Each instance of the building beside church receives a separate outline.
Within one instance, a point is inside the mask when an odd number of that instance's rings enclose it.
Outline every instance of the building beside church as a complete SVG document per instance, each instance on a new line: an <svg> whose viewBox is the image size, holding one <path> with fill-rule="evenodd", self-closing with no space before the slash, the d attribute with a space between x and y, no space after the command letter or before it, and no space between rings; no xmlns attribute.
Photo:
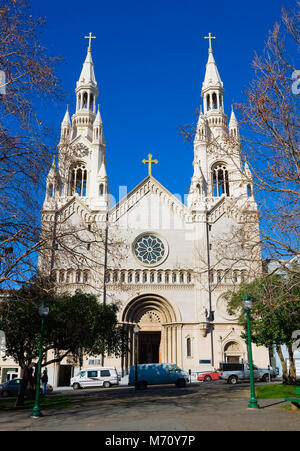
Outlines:
<svg viewBox="0 0 300 451"><path fill-rule="evenodd" d="M118 202L113 204L110 194L107 171L114 171L113 159L107 154L102 118L96 104L98 89L92 58L91 38L76 89L76 110L71 119L68 109L62 121L57 165L54 159L47 178L46 195L42 212L42 225L45 230L55 229L58 236L64 236L64 244L58 237L40 257L39 267L52 270L58 289L74 293L76 289L94 293L101 302L120 302L119 319L128 336L129 352L120 358L109 355L104 357L104 365L114 366L125 375L134 361L134 326L139 325L138 362L171 362L186 370L203 370L218 366L221 361L247 361L247 348L236 318L228 314L224 294L261 271L257 206L254 198L249 167L242 161L238 122L232 109L229 121L224 109L224 88L214 57L209 34L209 52L201 94L203 101L194 138L194 155L190 155L192 167L189 195L181 201L173 195L152 176L151 167L155 162L150 154L143 162L149 166L149 175ZM48 368L49 382L55 385L64 385L74 370L71 360L66 358L58 367ZM259 366L266 366L270 363L267 349L253 345L254 362ZM101 364L101 357L84 356L84 367ZM77 237L76 254L68 251L74 244L74 233ZM154 158L159 157L164 150L156 148Z"/></svg>

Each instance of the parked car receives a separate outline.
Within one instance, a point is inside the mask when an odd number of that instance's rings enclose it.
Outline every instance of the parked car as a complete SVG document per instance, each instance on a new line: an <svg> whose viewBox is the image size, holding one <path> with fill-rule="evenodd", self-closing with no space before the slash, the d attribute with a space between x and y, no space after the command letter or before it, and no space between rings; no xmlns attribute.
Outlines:
<svg viewBox="0 0 300 451"><path fill-rule="evenodd" d="M158 364L154 363L148 364L137 364L137 384L139 389L146 389L148 385L170 384L174 384L178 387L185 387L187 382L189 381L189 376L187 372L180 369L176 364L170 363L162 363ZM133 365L130 369L128 385L135 385L135 366Z"/></svg>
<svg viewBox="0 0 300 451"><path fill-rule="evenodd" d="M0 393L2 397L17 396L19 391L22 379L20 378L17 378L10 380L2 384L0 384ZM49 384L47 384L47 393L51 393L53 391L53 387ZM28 396L29 390L27 388L26 393ZM42 387L40 390L41 394L42 392Z"/></svg>
<svg viewBox="0 0 300 451"><path fill-rule="evenodd" d="M274 379L277 377L277 373L271 368L264 369L258 368L258 369L260 376L260 380L264 382L266 382L270 380Z"/></svg>
<svg viewBox="0 0 300 451"><path fill-rule="evenodd" d="M103 387L107 388L119 384L119 377L117 371L115 367L101 367L97 368L88 368L80 371L70 380L70 384L74 390L82 388L97 387Z"/></svg>
<svg viewBox="0 0 300 451"><path fill-rule="evenodd" d="M250 369L248 363L221 363L219 371L220 379L226 380L229 384L236 384L240 380L250 380ZM260 381L268 381L270 374L271 379L276 377L276 373L272 370L268 369L261 369L254 365L253 366L253 375L255 380Z"/></svg>
<svg viewBox="0 0 300 451"><path fill-rule="evenodd" d="M212 371L208 371L206 372L204 371L200 373L198 373L197 378L198 381L203 381L208 382L214 380L218 380L220 379L220 375L218 371L216 370Z"/></svg>

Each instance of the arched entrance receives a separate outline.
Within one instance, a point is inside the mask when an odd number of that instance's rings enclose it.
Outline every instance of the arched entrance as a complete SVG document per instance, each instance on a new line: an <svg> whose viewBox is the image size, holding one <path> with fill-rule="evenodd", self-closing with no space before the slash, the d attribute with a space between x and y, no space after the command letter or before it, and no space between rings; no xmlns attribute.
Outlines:
<svg viewBox="0 0 300 451"><path fill-rule="evenodd" d="M137 323L140 327L138 347L138 363L159 363L162 361L161 336L161 316L155 309L149 309L137 316Z"/></svg>
<svg viewBox="0 0 300 451"><path fill-rule="evenodd" d="M239 363L241 360L243 355L243 351L241 346L238 342L234 341L229 341L224 347L224 352L225 360L226 362L235 363Z"/></svg>
<svg viewBox="0 0 300 451"><path fill-rule="evenodd" d="M134 363L134 345L133 328L137 323L140 329L138 343L138 363L151 363L168 362L177 363L178 348L181 348L181 327L179 313L167 300L157 295L147 294L136 297L132 300L124 307L121 319L128 337L129 351L127 355L123 357L122 367L126 370Z"/></svg>

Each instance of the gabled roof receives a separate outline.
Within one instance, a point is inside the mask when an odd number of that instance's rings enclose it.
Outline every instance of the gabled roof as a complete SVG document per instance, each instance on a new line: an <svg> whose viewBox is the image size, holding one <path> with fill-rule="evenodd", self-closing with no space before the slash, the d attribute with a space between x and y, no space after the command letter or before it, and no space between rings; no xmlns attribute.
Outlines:
<svg viewBox="0 0 300 451"><path fill-rule="evenodd" d="M109 214L112 221L116 221L125 214L140 201L140 199L149 193L153 193L158 195L161 199L164 202L172 208L177 214L183 218L186 214L190 215L191 213L185 205L171 193L152 176L148 176L138 184L133 190L129 192L127 196L119 201L117 204L112 207Z"/></svg>

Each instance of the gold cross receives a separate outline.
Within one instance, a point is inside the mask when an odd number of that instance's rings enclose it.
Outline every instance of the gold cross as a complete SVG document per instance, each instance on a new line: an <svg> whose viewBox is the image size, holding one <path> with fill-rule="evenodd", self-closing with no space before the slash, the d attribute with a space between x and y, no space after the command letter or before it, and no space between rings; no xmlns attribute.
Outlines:
<svg viewBox="0 0 300 451"><path fill-rule="evenodd" d="M149 160L142 159L144 160L141 161L145 164L149 163L148 164L148 175L151 176L151 164L157 164L158 162L158 160L152 160L152 154L149 154L148 156Z"/></svg>
<svg viewBox="0 0 300 451"><path fill-rule="evenodd" d="M204 37L204 39L209 39L209 50L212 50L211 40L214 39L216 39L216 37L213 37L211 34L211 32L209 32L209 36L208 37Z"/></svg>
<svg viewBox="0 0 300 451"><path fill-rule="evenodd" d="M91 33L90 31L89 36L86 36L83 38L88 39L89 39L89 48L91 48L91 39L96 39L96 37L91 35L93 34Z"/></svg>

